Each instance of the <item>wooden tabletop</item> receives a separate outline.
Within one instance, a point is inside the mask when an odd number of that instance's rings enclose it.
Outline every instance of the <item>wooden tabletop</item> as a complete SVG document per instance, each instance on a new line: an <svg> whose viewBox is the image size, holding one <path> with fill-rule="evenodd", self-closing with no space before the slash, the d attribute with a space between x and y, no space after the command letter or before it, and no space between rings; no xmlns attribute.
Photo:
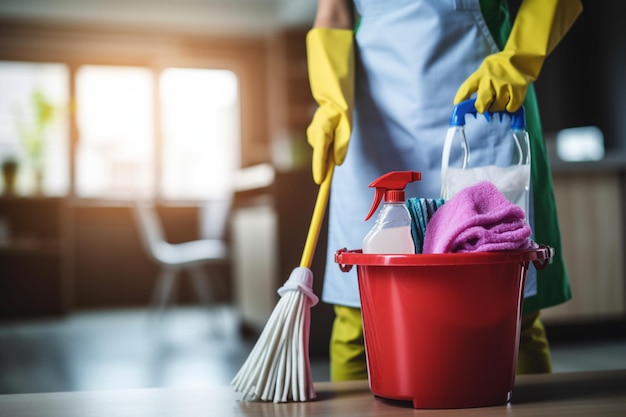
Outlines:
<svg viewBox="0 0 626 417"><path fill-rule="evenodd" d="M241 401L240 395L227 386L192 389L156 389L70 392L0 395L0 416L13 417L92 417L107 416L144 417L267 416L289 417L306 416L420 416L550 416L555 417L590 416L626 416L626 370L592 372L558 373L547 375L526 375L517 377L512 402L507 405L481 408L448 410L414 410L409 403L394 402L374 397L369 390L367 381L316 383L317 400L306 403L291 403L279 404Z"/></svg>

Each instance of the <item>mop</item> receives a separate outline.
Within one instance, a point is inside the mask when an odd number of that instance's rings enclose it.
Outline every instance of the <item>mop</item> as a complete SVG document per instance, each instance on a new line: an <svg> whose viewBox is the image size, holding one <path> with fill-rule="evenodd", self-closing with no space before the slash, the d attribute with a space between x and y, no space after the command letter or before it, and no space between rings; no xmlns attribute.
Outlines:
<svg viewBox="0 0 626 417"><path fill-rule="evenodd" d="M244 399L250 401L296 402L312 400L316 397L313 385L309 359L310 308L318 303L318 298L312 290L313 274L310 268L326 207L335 164L331 163L325 178L319 189L301 260L300 266L294 269L289 278L277 291L281 297L251 352L242 367L233 379L231 383L235 390L242 393Z"/></svg>

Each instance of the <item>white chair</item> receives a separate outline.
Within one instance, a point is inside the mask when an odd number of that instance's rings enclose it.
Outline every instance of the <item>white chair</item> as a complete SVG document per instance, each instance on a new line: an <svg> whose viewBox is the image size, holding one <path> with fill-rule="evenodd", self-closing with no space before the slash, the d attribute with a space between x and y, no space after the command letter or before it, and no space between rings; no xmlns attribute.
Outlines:
<svg viewBox="0 0 626 417"><path fill-rule="evenodd" d="M158 313L157 320L161 317L168 303L175 293L177 279L184 270L188 272L195 291L205 305L210 305L212 296L210 291L208 270L211 268L215 272L229 262L229 251L226 242L220 239L202 239L179 243L170 243L166 240L161 222L155 207L151 202L141 201L133 204L134 215L140 234L143 247L153 260L157 262L161 268L153 294L151 303L152 311Z"/></svg>

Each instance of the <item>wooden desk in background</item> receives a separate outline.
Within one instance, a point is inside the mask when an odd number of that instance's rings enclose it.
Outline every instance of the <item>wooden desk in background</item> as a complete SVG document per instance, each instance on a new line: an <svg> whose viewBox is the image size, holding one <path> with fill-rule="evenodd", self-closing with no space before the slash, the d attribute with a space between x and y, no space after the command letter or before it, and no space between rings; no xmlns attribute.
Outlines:
<svg viewBox="0 0 626 417"><path fill-rule="evenodd" d="M507 405L481 408L448 410L414 410L409 403L396 402L375 398L370 392L366 381L332 383L328 382L316 384L317 400L306 403L291 403L281 404L246 402L229 387L212 387L192 389L153 389L0 395L0 416L13 417L113 417L120 416L145 417L268 416L296 417L301 416L432 416L486 417L499 416L530 416L573 417L626 416L626 370L592 372L560 373L545 375L526 375L517 377L512 402Z"/></svg>

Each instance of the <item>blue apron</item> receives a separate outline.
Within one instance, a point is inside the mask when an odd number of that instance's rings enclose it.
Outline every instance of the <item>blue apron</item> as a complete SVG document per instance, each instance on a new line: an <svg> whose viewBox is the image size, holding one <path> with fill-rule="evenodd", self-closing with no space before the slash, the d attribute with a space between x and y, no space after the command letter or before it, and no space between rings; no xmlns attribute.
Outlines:
<svg viewBox="0 0 626 417"><path fill-rule="evenodd" d="M324 302L360 308L356 268L348 273L341 272L333 260L335 251L341 248L358 249L375 220L364 221L374 196L374 190L367 187L371 181L390 171L409 170L422 172L422 180L407 186L406 197L439 198L441 189L440 172L442 150L456 91L465 79L478 68L485 56L499 51L481 13L479 0L354 0L361 20L355 35L355 98L353 131L345 162L335 169L329 205L329 231L327 259L322 298ZM468 121L466 131L472 152L472 160L480 164L480 160L491 161L500 154L506 160L510 154L508 150L509 120L488 122L482 120ZM525 296L536 294L535 273L528 273Z"/></svg>

